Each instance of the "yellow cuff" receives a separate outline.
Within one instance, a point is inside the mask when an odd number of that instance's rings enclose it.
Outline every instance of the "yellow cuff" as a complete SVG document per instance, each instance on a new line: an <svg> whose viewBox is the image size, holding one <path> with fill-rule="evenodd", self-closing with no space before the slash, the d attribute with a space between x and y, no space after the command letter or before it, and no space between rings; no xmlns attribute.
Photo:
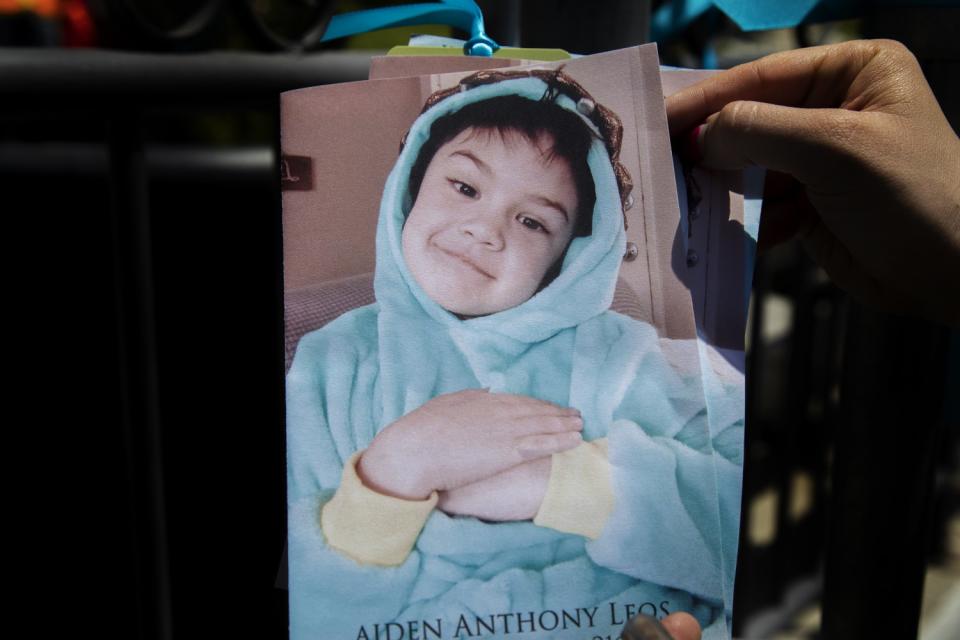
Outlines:
<svg viewBox="0 0 960 640"><path fill-rule="evenodd" d="M538 525L595 539L599 537L613 509L614 501L608 457L607 440L604 438L582 444L575 448L552 456L552 465L546 494L533 523Z"/></svg>
<svg viewBox="0 0 960 640"><path fill-rule="evenodd" d="M370 489L363 484L356 471L356 464L362 452L356 452L348 461L343 470L340 486L331 500L323 506L320 517L322 529L329 546L360 563L387 566L396 566L403 563L412 549L422 529L438 500L436 491L424 501L411 501L384 495Z"/></svg>

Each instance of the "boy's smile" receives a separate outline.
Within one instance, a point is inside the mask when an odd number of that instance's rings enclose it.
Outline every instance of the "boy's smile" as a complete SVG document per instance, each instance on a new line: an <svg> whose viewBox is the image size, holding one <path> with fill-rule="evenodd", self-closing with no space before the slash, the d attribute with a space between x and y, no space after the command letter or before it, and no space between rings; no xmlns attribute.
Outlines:
<svg viewBox="0 0 960 640"><path fill-rule="evenodd" d="M514 132L468 129L438 149L426 171L417 198L402 231L402 245L405 261L415 280L434 301L447 310L461 316L488 315L520 305L536 293L549 269L564 255L572 235L578 203L572 173L566 160L549 154L553 140L547 135L533 142Z"/></svg>

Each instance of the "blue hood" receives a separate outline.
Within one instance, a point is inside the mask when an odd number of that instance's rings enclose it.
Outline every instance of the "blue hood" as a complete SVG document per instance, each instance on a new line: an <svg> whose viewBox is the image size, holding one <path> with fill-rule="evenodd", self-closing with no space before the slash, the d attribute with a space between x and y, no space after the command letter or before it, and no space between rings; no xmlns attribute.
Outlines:
<svg viewBox="0 0 960 640"><path fill-rule="evenodd" d="M609 310L626 243L620 195L610 154L598 136L587 155L596 193L591 235L572 240L558 277L525 303L491 315L462 320L430 299L410 274L402 254L401 231L411 205L408 189L410 171L435 119L470 103L510 93L539 101L549 87L540 78L524 77L469 88L439 101L416 120L384 189L377 232L376 304L349 312L301 341L288 377L287 403L290 513L291 638L356 638L359 623L443 619L451 631L460 615L587 608L607 611L612 603L655 603L695 613L710 639L725 636L717 481L698 366L691 376L675 370L663 355L655 328ZM525 395L581 410L584 441L607 438L614 508L600 537L594 540L524 521L494 523L432 511L405 563L395 567L363 566L327 547L319 522L319 508L337 489L345 462L368 446L381 430L437 396L470 388ZM589 637L582 629L531 634L539 640ZM575 102L561 94L556 104L577 114Z"/></svg>
<svg viewBox="0 0 960 640"><path fill-rule="evenodd" d="M404 148L386 183L381 205L377 237L376 296L381 309L412 315L423 314L458 334L470 334L480 345L499 338L527 343L539 342L606 311L610 306L626 242L619 191L609 155L599 136L595 137L587 160L595 183L596 201L592 216L592 235L574 239L566 254L560 275L541 291L519 306L486 316L461 320L438 305L423 292L408 270L401 250L401 234L404 222L412 206L407 189L412 168L435 120L468 104L504 95L517 95L538 102L548 89L547 83L536 77L524 77L476 87L447 97L422 114L409 131ZM558 95L555 104L578 114L574 101L565 95ZM587 119L582 120L596 134L596 129Z"/></svg>

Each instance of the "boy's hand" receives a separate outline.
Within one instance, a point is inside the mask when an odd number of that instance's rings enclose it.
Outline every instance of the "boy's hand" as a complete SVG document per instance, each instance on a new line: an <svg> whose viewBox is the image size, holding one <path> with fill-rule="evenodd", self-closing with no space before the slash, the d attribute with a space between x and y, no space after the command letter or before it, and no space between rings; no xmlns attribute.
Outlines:
<svg viewBox="0 0 960 640"><path fill-rule="evenodd" d="M361 457L357 467L360 478L369 488L384 494L411 500L425 499L434 491L447 491L490 477L523 463L577 447L581 442L582 420L578 411L525 396L491 393L485 390L473 389L439 396L396 421L379 433Z"/></svg>
<svg viewBox="0 0 960 640"><path fill-rule="evenodd" d="M516 521L533 519L540 507L546 493L552 465L551 457L546 457L524 463L485 479L464 486L440 493L437 508L451 515L471 516L490 521Z"/></svg>

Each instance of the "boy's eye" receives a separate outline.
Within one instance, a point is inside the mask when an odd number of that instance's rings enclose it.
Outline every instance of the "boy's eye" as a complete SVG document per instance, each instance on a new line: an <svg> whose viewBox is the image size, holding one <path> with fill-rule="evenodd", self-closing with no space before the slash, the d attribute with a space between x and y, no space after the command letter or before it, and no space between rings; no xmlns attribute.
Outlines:
<svg viewBox="0 0 960 640"><path fill-rule="evenodd" d="M518 220L522 225L534 231L541 231L546 233L548 231L544 225L535 219L525 216L520 216Z"/></svg>
<svg viewBox="0 0 960 640"><path fill-rule="evenodd" d="M469 184L456 180L450 180L453 187L461 194L469 198L476 198L478 194L477 190Z"/></svg>

